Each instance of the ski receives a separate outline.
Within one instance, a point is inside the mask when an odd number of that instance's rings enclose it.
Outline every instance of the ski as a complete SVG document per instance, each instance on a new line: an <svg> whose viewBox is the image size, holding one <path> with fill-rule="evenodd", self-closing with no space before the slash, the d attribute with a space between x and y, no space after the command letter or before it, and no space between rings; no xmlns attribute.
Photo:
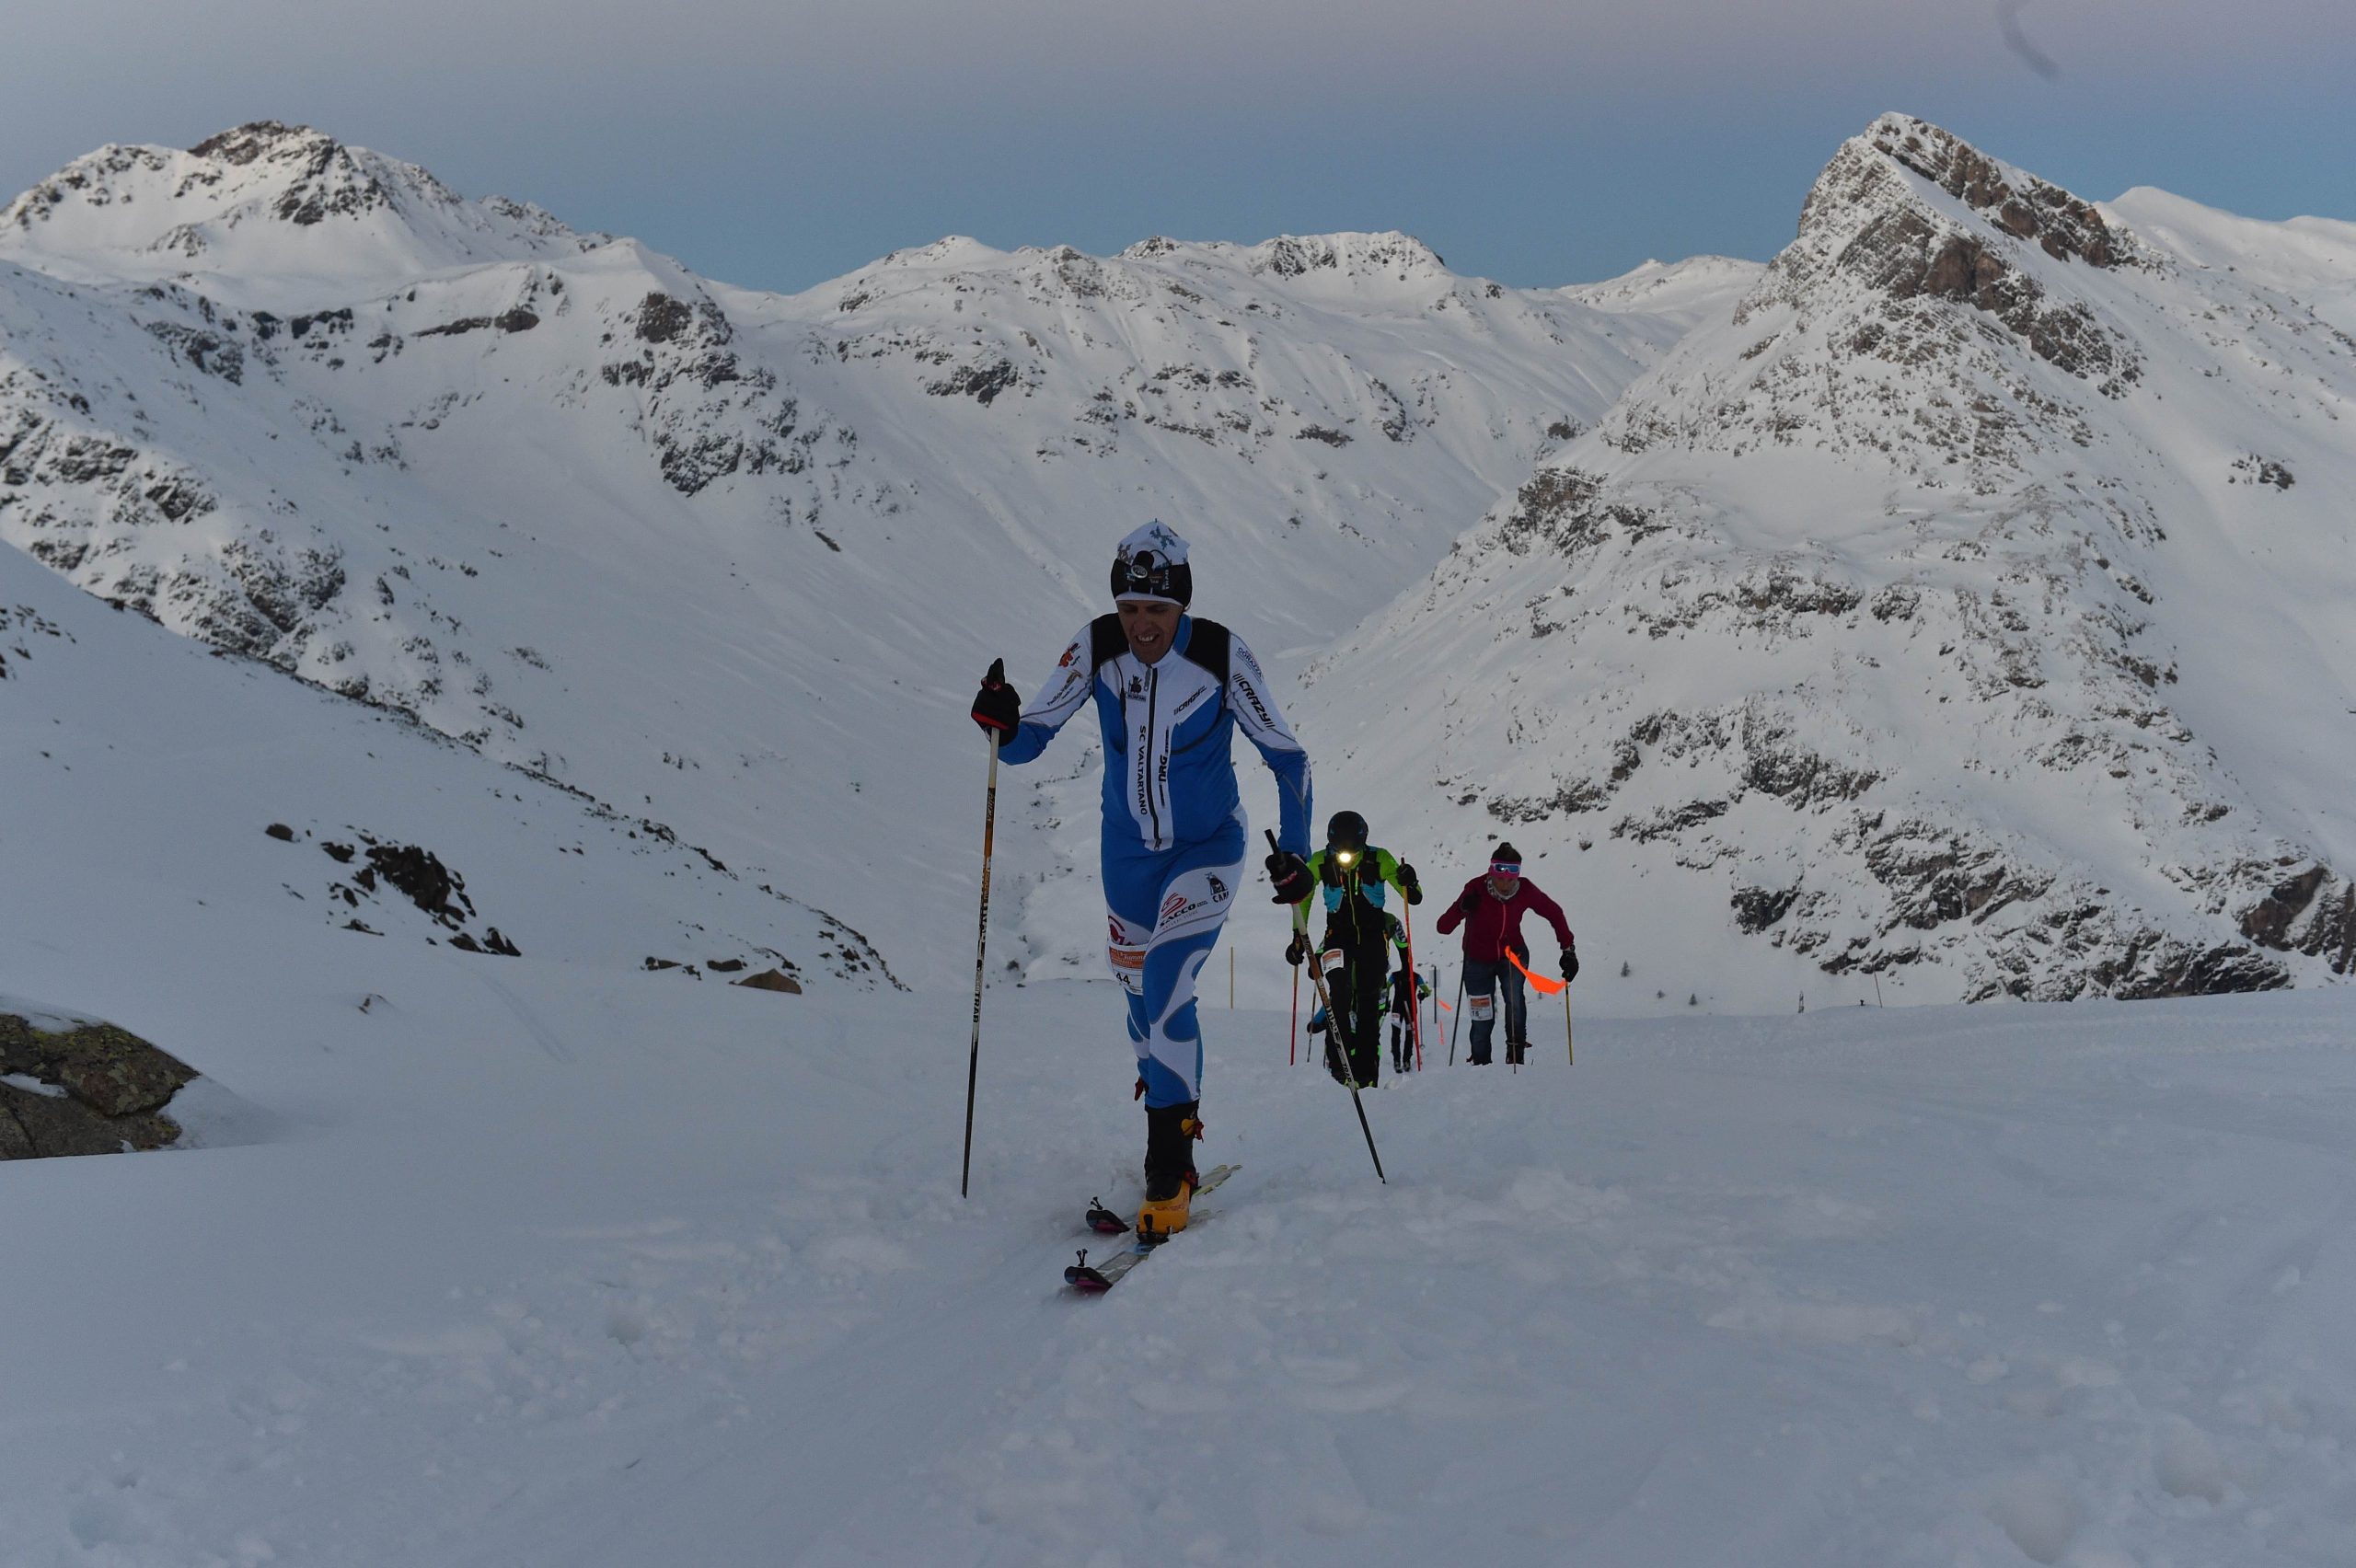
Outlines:
<svg viewBox="0 0 2356 1568"><path fill-rule="evenodd" d="M1086 1293L1095 1293L1109 1289L1165 1241L1149 1243L1138 1239L1099 1263L1088 1263L1086 1250L1080 1251L1079 1262L1064 1267L1064 1279L1068 1286ZM1195 1192L1195 1200L1198 1201L1239 1170L1237 1165L1224 1164L1204 1173ZM1118 1219L1098 1201L1091 1206L1088 1219L1092 1228L1100 1228L1099 1216ZM1127 1230L1129 1222L1119 1221L1120 1229Z"/></svg>

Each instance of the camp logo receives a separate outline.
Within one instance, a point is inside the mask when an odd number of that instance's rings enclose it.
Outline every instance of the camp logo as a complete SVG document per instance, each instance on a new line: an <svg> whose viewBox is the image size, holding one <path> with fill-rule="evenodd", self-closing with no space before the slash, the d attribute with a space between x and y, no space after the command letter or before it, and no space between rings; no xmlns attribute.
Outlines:
<svg viewBox="0 0 2356 1568"><path fill-rule="evenodd" d="M1230 896L1230 892L1226 883L1214 873L1205 873L1214 901L1226 901Z"/></svg>

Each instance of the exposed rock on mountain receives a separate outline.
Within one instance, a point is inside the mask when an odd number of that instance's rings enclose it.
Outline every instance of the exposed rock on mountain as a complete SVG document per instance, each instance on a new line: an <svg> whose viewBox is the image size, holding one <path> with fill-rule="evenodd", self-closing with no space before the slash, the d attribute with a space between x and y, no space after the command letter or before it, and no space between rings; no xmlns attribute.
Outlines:
<svg viewBox="0 0 2356 1568"><path fill-rule="evenodd" d="M1583 898L1724 975L1711 1001L1882 976L1911 997L2156 994L2286 984L2347 971L2351 836L2336 813L2356 667L2347 624L2356 346L2333 321L2356 271L2332 225L2254 225L2149 192L2099 207L1909 117L1887 116L1839 150L1806 200L1796 239L1766 268L1706 257L1575 289L1525 292L1459 276L1405 235L1287 236L1254 247L1148 239L1112 258L943 239L791 298L724 288L630 241L576 233L529 207L459 199L415 167L273 123L245 127L190 150L105 148L24 196L0 220L0 534L96 594L606 801L621 831L678 823L715 868L791 866L795 892L905 948L951 953L949 899L908 900L906 882L964 878L961 684L1018 627L1047 651L1098 604L1106 544L1143 515L1165 514L1195 538L1203 609L1249 628L1283 667L1372 618L1322 666L1306 724L1322 783L1449 845L1498 831L1576 856ZM1094 973L1098 935L1087 898L1016 896L1014 961L1028 971ZM1070 769L1027 778L1021 818L1046 888L1093 858ZM347 843L358 811L323 803L301 831ZM545 951L542 932L502 905L506 945ZM880 974L881 955L846 935L838 968Z"/></svg>
<svg viewBox="0 0 2356 1568"><path fill-rule="evenodd" d="M609 236L575 233L538 208L501 198L463 200L422 168L340 143L318 131L264 120L226 131L187 150L112 144L78 159L0 210L0 253L60 277L95 282L202 277L214 298L237 298L247 278L263 282L273 297L307 273L329 297L346 298L432 271L484 262L567 256L604 245Z"/></svg>
<svg viewBox="0 0 2356 1568"><path fill-rule="evenodd" d="M1443 672L1444 689L1357 747L1352 765L1407 813L1422 787L1533 840L1589 850L1570 867L1600 908L1667 943L1715 897L1727 928L1833 977L1903 973L1909 997L2145 997L2275 986L2350 972L2347 914L2356 836L2341 816L2356 674L2347 516L2356 488L2356 345L2290 295L2256 294L1923 121L1889 115L1840 149L1807 199L1796 239L1717 324L1704 324L1459 547L1426 596L1402 601L1321 668L1316 720L1349 733L1369 721L1352 693L1395 690L1410 670ZM2334 475L2334 502L2301 503L2309 467Z"/></svg>
<svg viewBox="0 0 2356 1568"><path fill-rule="evenodd" d="M173 912L197 933L232 932L242 948L291 923L484 955L585 963L632 964L648 945L733 948L822 988L877 989L899 985L877 950L845 923L735 870L652 817L627 815L577 791L490 761L394 713L341 701L109 608L15 550L0 550L0 727L13 743L0 752L0 837L17 929L40 946L43 893L68 882L90 897Z"/></svg>
<svg viewBox="0 0 2356 1568"><path fill-rule="evenodd" d="M793 298L724 288L630 241L577 233L528 207L458 198L418 167L267 121L189 149L104 148L25 195L0 220L0 536L95 593L198 637L684 829L730 865L792 866L794 889L859 926L928 946L858 846L951 819L944 768L905 766L912 726L929 746L953 744L943 687L940 607L973 599L999 628L1041 627L1040 659L1097 600L1109 543L1147 515L1168 515L1196 540L1207 607L1268 628L1269 651L1329 639L1430 566L1451 536L1537 458L1588 426L1683 329L1670 316L1460 278L1404 235L1291 236L1253 247L1149 240L1107 259L1060 248L1004 253L957 238L898 254ZM1732 273L1691 281L1680 302L1741 286Z"/></svg>

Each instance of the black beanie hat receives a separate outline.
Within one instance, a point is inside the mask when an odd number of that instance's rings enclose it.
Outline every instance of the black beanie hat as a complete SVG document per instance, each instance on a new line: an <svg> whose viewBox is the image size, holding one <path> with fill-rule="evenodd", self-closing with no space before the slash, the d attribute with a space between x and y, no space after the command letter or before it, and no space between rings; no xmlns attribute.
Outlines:
<svg viewBox="0 0 2356 1568"><path fill-rule="evenodd" d="M1520 852L1508 841L1499 841L1489 859L1493 864L1500 861L1518 864L1521 862Z"/></svg>
<svg viewBox="0 0 2356 1568"><path fill-rule="evenodd" d="M1115 600L1136 599L1189 605L1193 594L1186 542L1157 519L1121 540L1110 575L1111 591Z"/></svg>

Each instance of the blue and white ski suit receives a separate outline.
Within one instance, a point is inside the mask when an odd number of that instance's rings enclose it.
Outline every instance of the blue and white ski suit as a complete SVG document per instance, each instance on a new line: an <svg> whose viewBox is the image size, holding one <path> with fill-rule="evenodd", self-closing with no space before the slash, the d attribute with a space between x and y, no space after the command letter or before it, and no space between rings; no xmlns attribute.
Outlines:
<svg viewBox="0 0 2356 1568"><path fill-rule="evenodd" d="M1311 788L1308 757L1278 710L1260 666L1243 642L1220 624L1182 616L1170 651L1149 666L1130 654L1116 615L1106 615L1082 629L999 752L1000 761L1016 766L1037 757L1065 723L1092 697L1105 745L1101 849L1112 971L1128 995L1128 1027L1150 1108L1198 1101L1203 1055L1195 999L1195 984L1242 882L1248 830L1230 748L1237 727L1253 743L1278 782L1281 847L1304 856L1309 847Z"/></svg>

